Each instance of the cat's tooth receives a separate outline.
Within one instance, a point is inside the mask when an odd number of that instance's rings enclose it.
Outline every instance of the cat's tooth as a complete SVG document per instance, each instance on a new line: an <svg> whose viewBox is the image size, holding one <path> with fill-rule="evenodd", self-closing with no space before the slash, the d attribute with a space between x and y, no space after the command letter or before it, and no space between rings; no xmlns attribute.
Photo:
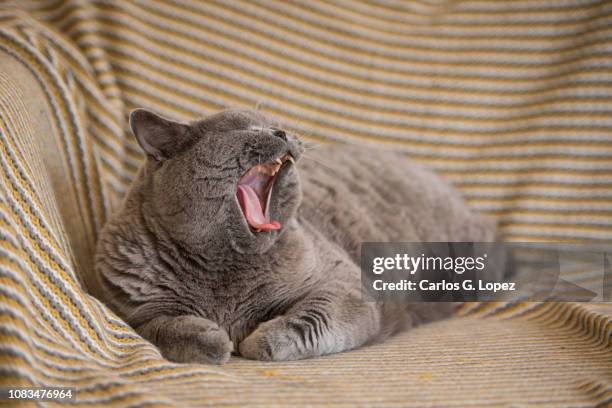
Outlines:
<svg viewBox="0 0 612 408"><path fill-rule="evenodd" d="M278 158L274 161L279 164L279 165L283 163L282 162L280 158Z"/></svg>
<svg viewBox="0 0 612 408"><path fill-rule="evenodd" d="M287 156L287 161L288 159L291 163L295 164L295 162L294 158L290 155Z"/></svg>

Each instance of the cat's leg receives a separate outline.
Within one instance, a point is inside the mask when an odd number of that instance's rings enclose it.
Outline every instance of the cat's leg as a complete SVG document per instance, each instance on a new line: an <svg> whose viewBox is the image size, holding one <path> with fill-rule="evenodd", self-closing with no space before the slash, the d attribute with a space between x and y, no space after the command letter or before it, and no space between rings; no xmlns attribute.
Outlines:
<svg viewBox="0 0 612 408"><path fill-rule="evenodd" d="M182 363L200 363L223 364L229 360L233 345L227 333L215 323L207 319L201 317L185 315L186 316L159 316L135 329L141 336L150 341L158 347L164 357L172 361Z"/></svg>
<svg viewBox="0 0 612 408"><path fill-rule="evenodd" d="M380 304L362 301L359 290L355 290L349 293L321 291L310 295L294 306L285 314L263 323L239 345L240 354L245 358L261 360L293 360L335 353L356 348L385 336Z"/></svg>

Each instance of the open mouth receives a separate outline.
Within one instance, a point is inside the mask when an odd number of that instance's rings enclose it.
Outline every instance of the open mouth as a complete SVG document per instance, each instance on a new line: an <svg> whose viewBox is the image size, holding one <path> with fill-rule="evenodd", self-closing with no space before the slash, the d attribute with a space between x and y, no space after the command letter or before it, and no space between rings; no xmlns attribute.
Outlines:
<svg viewBox="0 0 612 408"><path fill-rule="evenodd" d="M281 224L277 221L271 221L268 212L268 205L276 175L287 161L295 163L293 158L289 152L282 157L267 163L254 166L247 171L238 181L236 195L244 216L250 227L257 232L276 230L281 229Z"/></svg>

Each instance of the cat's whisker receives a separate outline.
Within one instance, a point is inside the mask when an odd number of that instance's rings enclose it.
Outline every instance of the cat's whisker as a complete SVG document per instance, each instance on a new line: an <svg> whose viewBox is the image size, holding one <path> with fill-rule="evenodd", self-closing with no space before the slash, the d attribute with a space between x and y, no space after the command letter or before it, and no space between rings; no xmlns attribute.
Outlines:
<svg viewBox="0 0 612 408"><path fill-rule="evenodd" d="M335 174L340 174L335 169L326 164L307 155L303 153L301 157L312 161L329 170Z"/></svg>
<svg viewBox="0 0 612 408"><path fill-rule="evenodd" d="M301 146L306 150L311 150L316 149L321 147L321 145L317 143L303 140L301 140Z"/></svg>

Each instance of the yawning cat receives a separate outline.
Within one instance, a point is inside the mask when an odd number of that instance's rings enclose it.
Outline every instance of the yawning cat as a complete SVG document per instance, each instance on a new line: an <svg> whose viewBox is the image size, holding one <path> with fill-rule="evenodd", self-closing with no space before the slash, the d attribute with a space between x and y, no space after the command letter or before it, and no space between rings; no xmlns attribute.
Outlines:
<svg viewBox="0 0 612 408"><path fill-rule="evenodd" d="M437 177L397 154L343 145L304 151L302 142L257 111L226 111L189 124L168 120L140 108L130 115L131 128L147 157L121 207L105 227L97 244L96 267L104 300L141 335L155 344L166 358L179 362L226 363L233 349L245 358L268 360L300 359L348 350L383 339L396 332L448 314L451 305L418 303L407 305L363 301L360 292L359 245L365 241L494 241L497 232L494 223L470 212L460 197Z"/></svg>

